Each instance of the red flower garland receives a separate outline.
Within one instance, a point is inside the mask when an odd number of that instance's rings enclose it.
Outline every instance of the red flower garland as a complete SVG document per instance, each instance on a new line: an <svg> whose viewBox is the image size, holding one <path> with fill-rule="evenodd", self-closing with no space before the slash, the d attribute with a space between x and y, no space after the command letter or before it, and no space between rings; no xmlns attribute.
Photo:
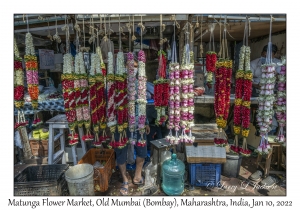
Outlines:
<svg viewBox="0 0 300 210"><path fill-rule="evenodd" d="M217 54L214 52L213 51L209 51L208 53L207 51L206 58L206 71L208 72L207 79L207 85L210 89L212 86L212 84L213 74L216 70Z"/></svg>

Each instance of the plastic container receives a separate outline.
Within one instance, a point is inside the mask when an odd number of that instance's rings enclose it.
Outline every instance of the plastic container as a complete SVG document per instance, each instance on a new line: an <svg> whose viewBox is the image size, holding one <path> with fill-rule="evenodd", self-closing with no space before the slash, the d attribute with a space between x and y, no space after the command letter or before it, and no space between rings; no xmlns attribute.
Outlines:
<svg viewBox="0 0 300 210"><path fill-rule="evenodd" d="M181 160L177 159L177 155L176 154L172 154L171 159L165 161L162 166L163 175L162 180L162 188L164 192L168 195L172 196L173 195L180 195L183 193L184 189L184 182L185 166L183 162Z"/></svg>
<svg viewBox="0 0 300 210"><path fill-rule="evenodd" d="M191 186L200 186L211 187L215 187L220 185L221 171L221 164L205 163L199 163L195 164L189 164L190 176L190 182Z"/></svg>
<svg viewBox="0 0 300 210"><path fill-rule="evenodd" d="M17 175L14 178L14 196L65 196L69 194L66 180L65 179L65 172L70 166L66 164L55 164L53 165L49 165L29 166L27 167Z"/></svg>
<svg viewBox="0 0 300 210"><path fill-rule="evenodd" d="M88 164L80 164L74 166L68 170L65 174L66 182L67 180L69 192L71 196L79 196L77 195L84 196L94 196L94 181L93 183L94 168L92 165Z"/></svg>
<svg viewBox="0 0 300 210"><path fill-rule="evenodd" d="M242 156L230 153L228 154L226 154L226 163L224 163L222 171L222 175L223 175L230 178L232 177L236 177L235 178L239 176L240 168L242 160Z"/></svg>

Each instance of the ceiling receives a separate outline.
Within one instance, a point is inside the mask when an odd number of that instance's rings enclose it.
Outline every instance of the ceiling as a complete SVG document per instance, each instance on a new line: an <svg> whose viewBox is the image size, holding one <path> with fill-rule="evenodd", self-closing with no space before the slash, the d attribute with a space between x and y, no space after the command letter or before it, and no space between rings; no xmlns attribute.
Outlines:
<svg viewBox="0 0 300 210"><path fill-rule="evenodd" d="M208 28L214 23L213 37L215 42L220 40L220 22L221 24L221 33L224 34L224 24L226 21L226 36L228 41L243 41L246 15L250 21L250 34L249 39L253 39L268 35L270 31L270 15L264 14L226 14L228 15L212 14L201 15L193 14L177 14L174 16L171 14L165 14L161 16L158 14L116 14L106 15L102 14L84 15L76 15L70 14L66 15L56 14L31 14L27 15L21 14L14 14L14 31L17 38L17 42L19 46L24 46L25 39L24 36L29 29L34 37L35 46L40 46L51 45L52 41L46 36L50 35L53 36L56 32L64 42L66 37L66 32L61 29L68 23L69 27L70 41L76 40L76 32L73 25L77 23L81 30L81 40L84 36L86 41L91 37L91 28L100 31L111 30L110 38L114 41L119 40L119 25L124 29L121 35L123 44L128 43L129 32L126 23L134 21L135 30L139 27L138 24L142 22L145 28L143 36L143 39L160 39L160 28L161 22L166 26L162 37L171 38L174 30L174 17L180 28L175 28L177 36L187 22L191 23L194 27L194 38L195 42L200 42L202 37L202 42L209 42L211 35ZM274 33L286 30L286 14L277 14L272 16L272 33ZM135 35L139 40L140 34L136 31ZM83 35L83 25L85 25L84 29L85 33ZM199 27L195 27L197 23L199 23ZM98 37L102 38L103 34Z"/></svg>

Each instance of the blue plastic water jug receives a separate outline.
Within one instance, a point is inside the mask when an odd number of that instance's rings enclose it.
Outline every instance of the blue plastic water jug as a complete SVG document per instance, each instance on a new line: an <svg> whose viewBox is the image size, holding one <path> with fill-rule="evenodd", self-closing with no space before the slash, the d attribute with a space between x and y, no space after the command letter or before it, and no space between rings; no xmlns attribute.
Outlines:
<svg viewBox="0 0 300 210"><path fill-rule="evenodd" d="M162 179L162 188L164 192L168 195L172 196L173 195L180 195L183 193L184 189L184 180L185 166L183 162L181 160L177 159L177 155L176 154L172 154L171 159L165 161L162 166L162 170L163 174Z"/></svg>

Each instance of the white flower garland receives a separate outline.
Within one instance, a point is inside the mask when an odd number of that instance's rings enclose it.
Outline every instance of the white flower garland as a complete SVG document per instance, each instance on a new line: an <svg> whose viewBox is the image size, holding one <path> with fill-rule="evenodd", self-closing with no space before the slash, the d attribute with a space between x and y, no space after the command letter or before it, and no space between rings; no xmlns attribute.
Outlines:
<svg viewBox="0 0 300 210"><path fill-rule="evenodd" d="M35 52L33 43L33 39L31 33L27 32L29 33L26 33L25 42L25 54L28 55L35 55Z"/></svg>

